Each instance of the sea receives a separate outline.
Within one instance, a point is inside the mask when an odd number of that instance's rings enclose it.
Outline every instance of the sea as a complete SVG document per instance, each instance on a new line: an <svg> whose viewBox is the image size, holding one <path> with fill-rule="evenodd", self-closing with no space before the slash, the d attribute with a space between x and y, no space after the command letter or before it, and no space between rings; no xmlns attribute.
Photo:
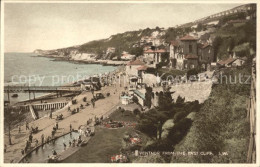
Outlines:
<svg viewBox="0 0 260 167"><path fill-rule="evenodd" d="M89 64L79 63L68 61L55 61L54 58L40 57L33 53L4 53L4 85L15 85L38 86L60 86L66 84L75 82L79 80L87 78L94 75L98 75L111 72L117 68L114 66L105 66L98 64ZM10 93L10 100L12 104L29 99L29 93L18 93L18 98L12 97ZM34 97L38 97L44 95L43 93L36 93ZM4 99L6 100L9 98L5 92ZM31 98L33 96L31 93Z"/></svg>

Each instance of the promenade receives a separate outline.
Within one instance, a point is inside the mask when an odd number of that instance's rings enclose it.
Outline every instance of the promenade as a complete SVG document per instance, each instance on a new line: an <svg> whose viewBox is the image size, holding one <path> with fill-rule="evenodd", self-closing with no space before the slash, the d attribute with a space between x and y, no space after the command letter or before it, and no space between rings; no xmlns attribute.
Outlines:
<svg viewBox="0 0 260 167"><path fill-rule="evenodd" d="M84 105L84 109L80 109L80 112L73 115L71 115L71 112L68 112L68 106L62 109L53 113L53 119L49 119L49 117L44 117L29 123L29 126L38 126L39 130L40 130L37 134L33 134L33 141L32 146L36 145L35 144L35 138L41 143L41 136L43 133L46 139L47 136L51 136L52 129L56 122L55 118L57 114L63 114L64 119L58 122L59 128L55 134L55 138L69 132L71 123L73 129L78 129L79 126L86 124L89 119L96 117L107 116L114 111L116 107L120 102L119 97L120 92L125 88L119 86L119 84L115 85L117 86L112 86L102 87L102 90L98 92L103 92L105 96L108 91L110 94L110 96L105 98L106 99L101 99L95 102L95 106L93 109L92 105L85 106L86 102L83 102L83 98L86 97L88 102L94 96L89 92L83 92L79 95L74 98L78 103L74 105L70 105L71 110L78 107L82 104ZM28 139L29 134L29 130L24 130L26 129L25 125L21 127L21 130L20 134L17 127L11 131L12 137L12 145L8 145L8 137L7 132L4 137L4 141L7 146L7 151L4 155L4 163L16 163L22 158L21 149L25 149L25 144Z"/></svg>

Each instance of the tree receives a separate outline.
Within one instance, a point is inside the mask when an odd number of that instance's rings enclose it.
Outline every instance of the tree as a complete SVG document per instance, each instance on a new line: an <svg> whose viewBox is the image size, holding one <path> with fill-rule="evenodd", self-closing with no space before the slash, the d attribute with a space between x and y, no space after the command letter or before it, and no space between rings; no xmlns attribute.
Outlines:
<svg viewBox="0 0 260 167"><path fill-rule="evenodd" d="M151 108L152 102L151 103L152 97L152 88L150 87L146 87L145 100L145 105L149 108Z"/></svg>
<svg viewBox="0 0 260 167"><path fill-rule="evenodd" d="M134 47L136 48L130 48L132 49L128 52L131 54L136 56L137 57L143 55L143 48L139 47Z"/></svg>
<svg viewBox="0 0 260 167"><path fill-rule="evenodd" d="M202 23L198 23L196 31L197 30L199 32L203 30L203 26Z"/></svg>
<svg viewBox="0 0 260 167"><path fill-rule="evenodd" d="M219 51L219 49L222 43L222 38L218 36L214 39L213 43L214 57L215 62L217 59L217 55Z"/></svg>

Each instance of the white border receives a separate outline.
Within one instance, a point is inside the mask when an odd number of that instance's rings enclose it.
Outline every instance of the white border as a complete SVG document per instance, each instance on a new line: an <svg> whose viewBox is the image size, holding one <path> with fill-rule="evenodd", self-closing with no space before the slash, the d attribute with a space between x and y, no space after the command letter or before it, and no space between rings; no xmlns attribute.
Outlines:
<svg viewBox="0 0 260 167"><path fill-rule="evenodd" d="M1 70L0 81L0 92L1 90L0 100L2 104L0 106L1 117L0 121L1 125L0 132L0 139L1 145L0 143L1 148L5 147L4 146L3 137L4 137L3 130L3 103L4 98L3 94L4 76L4 4L7 3L116 3L126 4L128 3L135 4L133 3L142 4L146 4L150 3L155 4L164 3L175 4L173 3L179 4L184 3L191 4L195 3L208 4L212 4L216 3L218 4L239 3L243 4L252 3L257 3L257 26L258 28L259 24L260 11L259 4L257 0L240 0L234 1L227 0L229 1L222 0L218 1L214 0L215 1L199 0L201 1L192 0L174 1L176 0L168 1L170 0L154 1L149 0L137 1L112 1L114 0L102 1L97 0L95 1L71 1L67 0L59 1L45 1L37 0L33 1L33 0L29 1L17 0L16 1L10 0L2 0L1 3L1 56L0 61L1 59L0 66ZM100 163L83 163L49 164L3 164L3 149L0 149L1 150L0 157L0 166L45 166L43 165L54 166L60 165L67 166L91 166L95 167L100 166L107 166L111 167L118 166L145 166L149 167L154 166L177 166L175 167L184 166L192 166L196 167L207 166L213 167L220 166L245 167L260 167L260 150L259 145L260 137L259 139L260 126L259 115L257 113L257 119L256 148L256 164L205 164L179 163L161 164L157 163L151 164L153 163L145 164L146 163L138 164L122 164ZM256 57L257 66L256 67L257 71L256 86L257 86L256 95L257 101L259 96L260 90L258 89L259 85L260 87L258 79L260 74L259 73L260 68L259 64L260 62L260 58L257 52ZM258 51L260 39L257 37L257 50ZM257 28L257 35L259 34L260 30ZM257 103L257 112L258 113L258 101Z"/></svg>

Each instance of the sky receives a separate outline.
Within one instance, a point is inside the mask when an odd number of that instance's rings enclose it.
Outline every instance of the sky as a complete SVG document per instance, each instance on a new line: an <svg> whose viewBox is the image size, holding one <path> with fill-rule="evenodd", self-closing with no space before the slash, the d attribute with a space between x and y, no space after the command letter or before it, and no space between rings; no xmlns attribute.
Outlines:
<svg viewBox="0 0 260 167"><path fill-rule="evenodd" d="M4 52L31 52L37 49L44 49L42 50L54 49L78 45L85 43L89 41L107 38L114 34L121 33L128 31L148 28L153 28L157 26L167 28L193 21L240 5L241 4L198 4L154 3L82 3L4 3Z"/></svg>

